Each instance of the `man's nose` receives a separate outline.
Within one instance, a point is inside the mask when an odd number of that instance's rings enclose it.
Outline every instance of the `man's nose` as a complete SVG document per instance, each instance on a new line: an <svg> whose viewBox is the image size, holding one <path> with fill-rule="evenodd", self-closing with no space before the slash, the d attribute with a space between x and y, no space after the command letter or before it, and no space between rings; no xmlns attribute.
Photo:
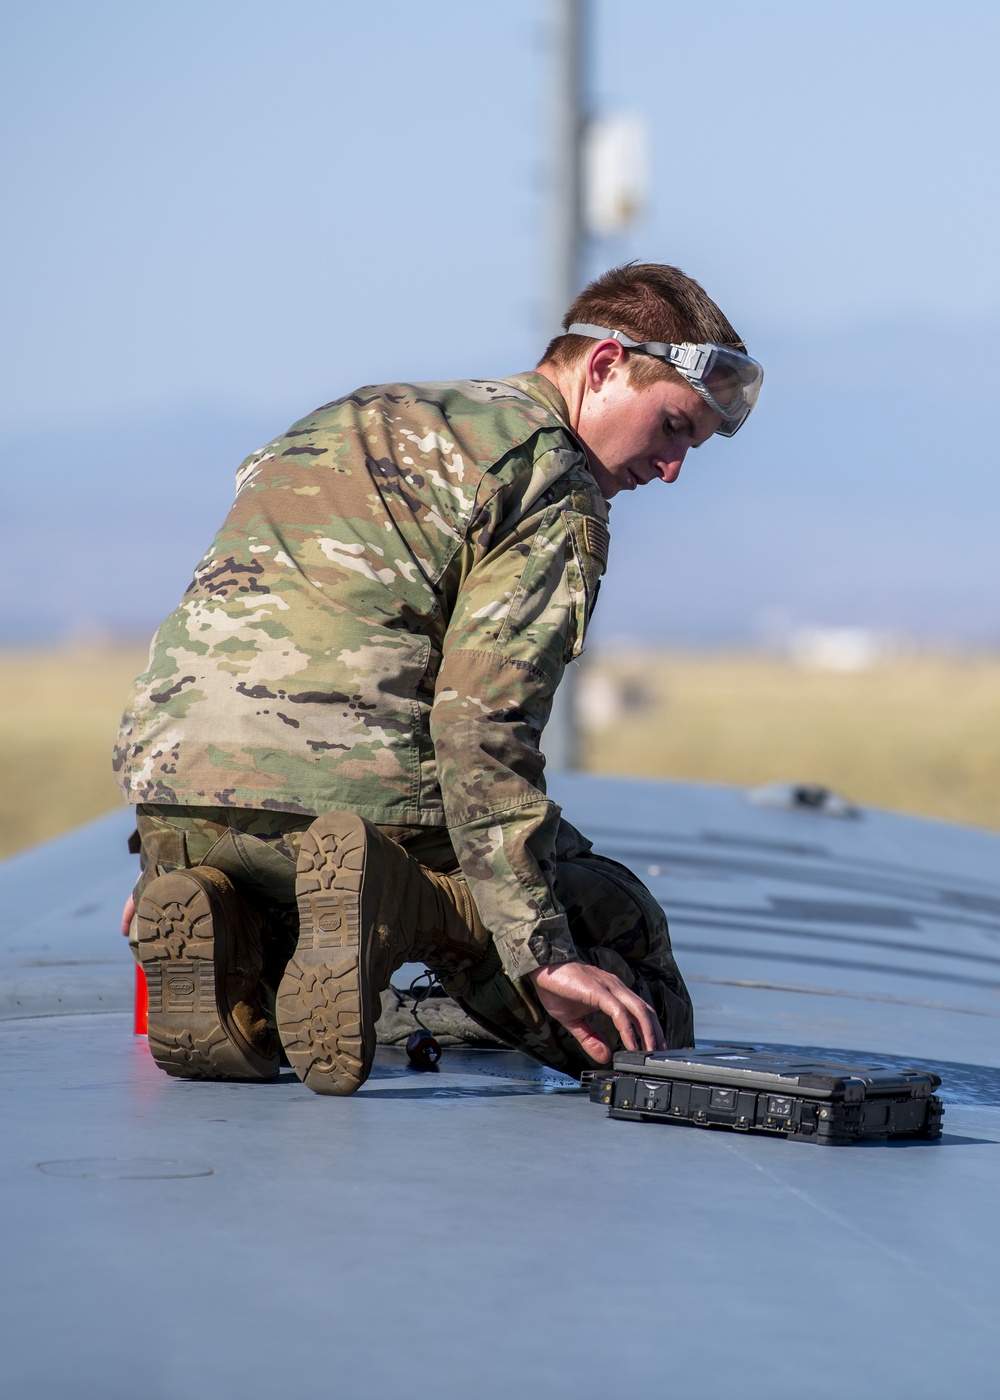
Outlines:
<svg viewBox="0 0 1000 1400"><path fill-rule="evenodd" d="M686 454L686 449L667 457L659 458L656 463L657 469L662 480L668 483L673 483L679 476Z"/></svg>

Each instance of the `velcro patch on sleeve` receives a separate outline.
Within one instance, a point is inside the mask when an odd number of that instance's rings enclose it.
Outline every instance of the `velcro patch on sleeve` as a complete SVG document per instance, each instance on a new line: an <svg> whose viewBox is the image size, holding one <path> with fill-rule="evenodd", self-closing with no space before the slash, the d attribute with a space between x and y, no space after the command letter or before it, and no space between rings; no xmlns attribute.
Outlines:
<svg viewBox="0 0 1000 1400"><path fill-rule="evenodd" d="M601 561L602 566L606 567L609 553L610 535L607 526L596 517L588 516L582 520L585 547L587 551Z"/></svg>

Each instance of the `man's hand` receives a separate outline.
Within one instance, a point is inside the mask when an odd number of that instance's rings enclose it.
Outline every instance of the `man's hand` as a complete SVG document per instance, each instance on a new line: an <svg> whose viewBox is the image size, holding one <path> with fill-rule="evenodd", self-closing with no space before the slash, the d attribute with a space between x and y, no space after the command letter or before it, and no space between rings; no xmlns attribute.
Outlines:
<svg viewBox="0 0 1000 1400"><path fill-rule="evenodd" d="M666 1048L663 1032L653 1008L633 992L615 975L584 962L568 962L541 967L529 974L544 1010L574 1036L589 1056L600 1063L609 1062L612 1051L602 1038L593 1031L586 1018L592 1012L601 1011L611 1018L626 1049L649 1051Z"/></svg>
<svg viewBox="0 0 1000 1400"><path fill-rule="evenodd" d="M121 928L122 935L128 937L130 932L131 923L135 913L135 906L134 895L130 895L124 907L122 915Z"/></svg>

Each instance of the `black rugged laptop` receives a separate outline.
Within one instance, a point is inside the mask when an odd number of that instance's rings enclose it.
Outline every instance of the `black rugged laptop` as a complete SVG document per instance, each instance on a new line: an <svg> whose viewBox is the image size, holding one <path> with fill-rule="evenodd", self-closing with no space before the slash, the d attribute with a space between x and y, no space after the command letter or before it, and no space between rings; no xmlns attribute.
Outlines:
<svg viewBox="0 0 1000 1400"><path fill-rule="evenodd" d="M611 1118L671 1122L773 1134L828 1145L845 1145L867 1138L940 1137L943 1106L933 1092L942 1082L934 1073L866 1064L827 1062L796 1055L733 1045L657 1052L617 1052L609 1071L596 1071L589 1079L591 1101L606 1105Z"/></svg>

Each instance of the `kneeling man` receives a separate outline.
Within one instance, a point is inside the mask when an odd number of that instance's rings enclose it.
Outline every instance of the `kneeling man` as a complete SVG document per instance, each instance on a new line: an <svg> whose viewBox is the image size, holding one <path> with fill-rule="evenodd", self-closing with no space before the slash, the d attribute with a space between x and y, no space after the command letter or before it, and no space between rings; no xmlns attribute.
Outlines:
<svg viewBox="0 0 1000 1400"><path fill-rule="evenodd" d="M508 1044L570 1075L607 1061L614 1047L655 1049L693 1043L692 1008L658 903L630 871L597 853L545 794L540 738L566 664L580 654L609 551L608 502L620 491L677 478L687 450L716 433L732 436L754 406L762 375L728 320L692 279L665 265L632 265L606 273L578 296L536 370L496 381L368 386L315 411L245 461L238 473L236 500L178 607L158 630L122 721L114 763L125 799L136 806L143 872L125 917L149 986L149 1047L166 1073L197 1078L274 1079L282 1048L299 1077L316 1093L352 1094L371 1071L381 992L402 962L423 961L474 1020Z"/></svg>

